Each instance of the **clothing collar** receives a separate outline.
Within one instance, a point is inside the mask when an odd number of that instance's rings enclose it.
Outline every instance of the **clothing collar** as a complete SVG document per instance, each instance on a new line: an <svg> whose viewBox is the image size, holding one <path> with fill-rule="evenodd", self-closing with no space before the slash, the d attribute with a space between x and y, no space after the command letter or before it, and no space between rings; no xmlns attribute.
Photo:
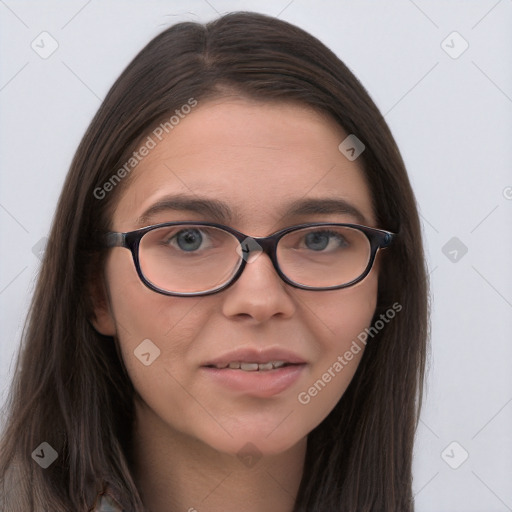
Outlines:
<svg viewBox="0 0 512 512"><path fill-rule="evenodd" d="M116 489L108 483L106 483L102 492L99 493L97 497L94 505L91 512L127 512L120 504L121 500L120 496Z"/></svg>

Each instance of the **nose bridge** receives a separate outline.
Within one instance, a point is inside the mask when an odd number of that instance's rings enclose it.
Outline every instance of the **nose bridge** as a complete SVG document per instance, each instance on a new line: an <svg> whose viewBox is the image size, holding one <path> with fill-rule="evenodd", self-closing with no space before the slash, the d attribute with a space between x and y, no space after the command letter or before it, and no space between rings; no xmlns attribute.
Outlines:
<svg viewBox="0 0 512 512"><path fill-rule="evenodd" d="M277 242L275 234L267 237L247 237L252 239L256 244L253 243L249 253L257 251L261 249L262 252L268 255L275 269L279 274L277 261L275 256L276 252L275 249ZM258 246L255 245L258 244Z"/></svg>
<svg viewBox="0 0 512 512"><path fill-rule="evenodd" d="M247 236L240 241L241 247L241 267L232 283L238 282L225 297L223 304L223 311L225 315L230 316L241 315L250 317L260 323L277 315L288 318L292 316L295 310L293 301L285 289L282 277L278 269L275 259L275 237L255 237ZM264 252L271 259L272 267L260 257ZM258 253L257 261L251 261L250 255ZM249 274L246 273L249 268Z"/></svg>

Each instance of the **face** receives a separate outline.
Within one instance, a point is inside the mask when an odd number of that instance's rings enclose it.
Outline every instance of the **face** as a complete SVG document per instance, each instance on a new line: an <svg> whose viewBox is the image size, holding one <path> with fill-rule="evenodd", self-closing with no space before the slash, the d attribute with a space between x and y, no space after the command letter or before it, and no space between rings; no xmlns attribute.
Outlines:
<svg viewBox="0 0 512 512"><path fill-rule="evenodd" d="M348 360L344 356L362 331L370 325L377 299L377 264L363 281L349 288L326 291L313 291L294 288L280 279L266 253L248 262L240 278L231 286L216 294L198 297L168 297L148 289L138 278L130 251L122 247L110 248L105 269L106 307L97 307L95 325L98 331L118 338L126 367L137 392L137 414L139 422L157 422L163 430L206 445L223 453L236 454L249 442L264 454L278 454L300 442L326 417L343 395L360 361L364 346ZM346 135L334 121L308 108L299 105L258 103L232 96L199 104L138 164L120 198L112 219L113 231L126 232L148 225L176 221L211 221L230 226L251 237L266 236L282 228L308 222L362 223L376 227L369 189L358 161L349 161L337 148ZM143 214L166 197L177 194L225 203L223 219L205 211L158 208L149 216ZM344 211L287 214L290 205L298 200L343 198L360 212L361 217ZM220 370L204 366L212 361L235 362L246 359L261 363L285 359L299 364L273 370L251 372L236 368ZM147 366L139 359L141 351L146 354Z"/></svg>

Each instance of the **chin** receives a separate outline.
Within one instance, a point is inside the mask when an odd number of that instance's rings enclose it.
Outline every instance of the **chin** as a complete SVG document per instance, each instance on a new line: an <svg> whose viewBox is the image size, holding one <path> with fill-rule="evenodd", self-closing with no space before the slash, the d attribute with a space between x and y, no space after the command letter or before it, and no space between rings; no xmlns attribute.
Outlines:
<svg viewBox="0 0 512 512"><path fill-rule="evenodd" d="M275 422L273 429L269 429L267 425L262 429L253 428L237 430L233 437L229 437L228 435L211 438L211 434L203 441L216 451L241 458L248 456L258 457L278 455L287 451L300 442L306 439L307 434L297 432L283 427L278 433L279 427L272 431L280 422Z"/></svg>

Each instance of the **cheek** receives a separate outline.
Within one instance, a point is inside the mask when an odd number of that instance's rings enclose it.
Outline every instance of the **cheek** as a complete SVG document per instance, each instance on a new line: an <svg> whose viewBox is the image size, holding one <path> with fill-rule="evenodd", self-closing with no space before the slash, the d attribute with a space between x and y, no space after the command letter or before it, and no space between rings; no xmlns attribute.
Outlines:
<svg viewBox="0 0 512 512"><path fill-rule="evenodd" d="M181 432L193 431L192 425L200 423L200 415L191 396L201 400L200 394L195 393L189 380L184 362L195 349L194 341L211 311L201 307L202 297L188 298L165 296L148 289L139 279L129 253L129 259L122 253L107 266L110 297L122 357L130 379L141 401L135 400L139 418L146 424L159 417L168 425ZM223 431L213 424L208 427L214 431L216 436L222 436ZM160 420L155 423L160 426Z"/></svg>
<svg viewBox="0 0 512 512"><path fill-rule="evenodd" d="M365 329L371 325L377 302L378 280L377 273L372 271L364 281L353 287L324 293L316 300L305 294L303 302L315 313L306 317L310 319L309 328L316 334L318 357L313 366L309 380L297 396L297 400L310 420L309 430L315 428L332 410L343 395L351 381L361 360L366 345L364 339Z"/></svg>
<svg viewBox="0 0 512 512"><path fill-rule="evenodd" d="M357 285L344 289L314 294L310 292L302 293L301 301L312 314L303 315L303 318L307 319L309 328L316 332L318 341L321 345L322 353L328 353L332 350L342 349L351 339L356 336L370 324L377 304L378 281L378 274L373 269L368 276Z"/></svg>
<svg viewBox="0 0 512 512"><path fill-rule="evenodd" d="M195 330L201 323L201 319L196 317L202 309L196 307L202 298L183 298L167 296L155 292L146 287L139 279L129 252L125 251L110 259L106 268L110 294L110 302L116 326L117 333L124 362L131 379L137 389L139 385L151 388L164 376L164 368L168 369L171 373L175 373L178 361L183 360L190 347L190 341L196 334Z"/></svg>

